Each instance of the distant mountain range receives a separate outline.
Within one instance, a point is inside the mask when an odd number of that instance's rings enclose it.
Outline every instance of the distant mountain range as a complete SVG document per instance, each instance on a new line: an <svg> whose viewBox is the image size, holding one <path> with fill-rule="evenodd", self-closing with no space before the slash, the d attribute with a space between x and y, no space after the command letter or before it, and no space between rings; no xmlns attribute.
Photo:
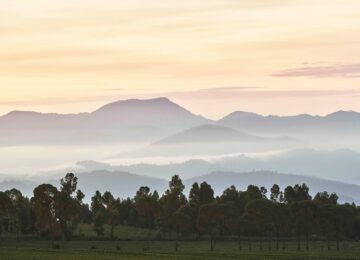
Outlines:
<svg viewBox="0 0 360 260"><path fill-rule="evenodd" d="M171 136L163 139L154 143L154 145L161 145L182 144L191 143L189 144L200 143L208 143L212 142L221 143L228 143L239 142L243 143L250 142L267 142L272 140L269 138L264 138L248 134L226 127L214 125L203 125L191 128Z"/></svg>
<svg viewBox="0 0 360 260"><path fill-rule="evenodd" d="M64 115L56 114L47 114L23 111L14 111L0 117L0 145L20 145L63 144L94 144L98 143L102 144L110 142L139 142L144 141L151 142L181 130L211 122L208 119L195 115L166 98L158 98L146 100L135 100L135 99L116 102L106 105L91 113L71 114Z"/></svg>
<svg viewBox="0 0 360 260"><path fill-rule="evenodd" d="M160 156L164 157L173 156L177 156L212 155L218 155L245 152L262 152L271 150L288 149L292 147L296 147L298 143L295 139L287 137L271 138L267 138L248 134L226 127L210 124L198 126L180 132L171 136L162 139L144 148L137 150L120 154L114 157L147 157Z"/></svg>
<svg viewBox="0 0 360 260"><path fill-rule="evenodd" d="M314 137L322 139L331 136L344 139L359 136L360 124L360 113L352 111L340 111L324 116L313 116L306 114L291 116L263 116L258 114L238 111L230 114L217 122L220 125L229 127L254 134L269 136L289 135L295 137Z"/></svg>
<svg viewBox="0 0 360 260"><path fill-rule="evenodd" d="M187 195L194 181L200 183L205 181L211 185L217 195L221 195L224 190L234 184L239 190L245 190L248 185L252 184L260 186L264 186L269 190L274 183L278 184L282 189L289 185L292 185L305 183L310 187L310 191L312 195L320 191L336 192L339 195L341 202L359 202L360 194L360 186L298 175L291 175L283 174L267 171L256 171L252 172L214 172L206 175L185 179L184 183L186 187L185 192ZM161 196L168 187L168 181L163 179L132 174L127 172L99 170L87 173L80 173L75 175L79 178L78 186L86 195L85 201L89 202L96 190L103 192L107 191L111 191L115 196L123 198L134 196L140 186L148 186L153 190L157 190ZM32 196L32 191L40 182L29 181L25 180L18 180L16 181L6 181L0 182L0 190L6 190L16 187L28 196ZM54 179L44 182L59 186L59 179Z"/></svg>
<svg viewBox="0 0 360 260"><path fill-rule="evenodd" d="M252 113L242 112L234 112L218 121L211 120L194 114L165 98L156 98L147 100L127 100L110 103L91 113L71 114L47 114L24 111L14 111L0 117L0 145L29 145L58 144L102 144L109 143L142 142L151 143L161 140L157 143L184 142L196 142L205 141L216 142L220 140L230 142L243 140L264 141L264 137L278 138L282 136L288 136L296 139L325 141L330 140L337 143L347 139L351 145L359 137L360 129L360 113L340 111L323 117L319 116L302 115L281 117L277 116L264 116ZM217 129L214 125L220 126Z"/></svg>
<svg viewBox="0 0 360 260"><path fill-rule="evenodd" d="M204 175L214 171L231 171L236 172L259 171L266 170L315 177L352 183L360 185L360 153L345 149L330 151L325 151L310 149L298 149L292 151L269 155L264 158L254 158L242 155L232 156L227 156L209 161L205 160L191 160L180 163L174 163L162 165L151 164L117 165L113 165L91 161L85 161L77 163L79 170L89 171L106 169L107 170L125 171L147 176L156 176L160 178L166 179L170 178L173 174L178 174L184 178L190 178Z"/></svg>
<svg viewBox="0 0 360 260"><path fill-rule="evenodd" d="M165 98L158 98L146 100L123 100L106 105L91 113L61 115L22 111L14 111L0 117L0 146L30 146L55 145L65 145L65 150L72 145L89 145L88 149L96 149L96 145L109 145L114 146L107 156L113 152L117 157L159 157L169 159L165 156L188 158L219 158L210 160L190 160L186 162L163 165L148 164L112 165L95 161L106 156L99 151L95 150L94 161L80 161L74 171L78 175L80 188L90 197L97 189L102 191L111 190L117 197L133 196L140 185L146 185L161 192L165 190L171 175L178 174L184 179L188 189L193 182L206 180L214 187L217 193L234 184L243 189L250 184L268 186L277 183L283 186L306 182L314 192L321 191L337 192L344 201L356 201L360 197L359 186L344 183L360 184L360 154L355 151L360 149L360 113L340 111L323 117L307 115L289 116L265 116L244 112L235 112L217 121L212 120L196 115ZM20 180L4 177L0 184L0 190L16 187L30 196L34 187L40 183L39 178L24 179ZM238 154L268 152L272 155L266 157L246 156ZM133 147L144 147L135 151L127 150L127 143L141 143ZM44 173L38 175L51 179L51 183L58 185L58 180ZM303 147L320 148L327 147L332 151L326 151L310 149L298 149ZM121 146L126 153L116 155L116 148ZM355 150L340 149L345 147ZM16 149L11 151L16 155Z"/></svg>

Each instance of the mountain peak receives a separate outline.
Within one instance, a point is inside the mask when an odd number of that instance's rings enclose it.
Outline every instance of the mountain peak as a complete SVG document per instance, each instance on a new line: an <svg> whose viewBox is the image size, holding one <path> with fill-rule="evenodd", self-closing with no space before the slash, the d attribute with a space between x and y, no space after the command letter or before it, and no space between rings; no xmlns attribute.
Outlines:
<svg viewBox="0 0 360 260"><path fill-rule="evenodd" d="M169 99L170 98L164 97L156 97L158 98L142 99L134 99L120 100L109 104L124 103L137 103L135 104L142 103L151 103L155 104L158 103L167 104L176 104Z"/></svg>
<svg viewBox="0 0 360 260"><path fill-rule="evenodd" d="M165 97L159 97L161 98L145 99L133 99L121 100L110 103L105 105L101 107L97 110L92 113L97 113L109 111L112 112L111 110L121 108L128 108L132 107L133 108L137 107L152 106L161 106L172 105L177 106L177 105Z"/></svg>
<svg viewBox="0 0 360 260"><path fill-rule="evenodd" d="M30 111L24 111L14 110L16 111L12 111L2 116L2 118L11 119L13 118L16 119L18 118L21 119L25 117L27 118L28 117L40 116L43 115L42 113Z"/></svg>
<svg viewBox="0 0 360 260"><path fill-rule="evenodd" d="M223 122L235 120L244 119L250 119L259 118L263 118L263 116L255 113L242 111L235 111L231 113L219 120L219 122Z"/></svg>
<svg viewBox="0 0 360 260"><path fill-rule="evenodd" d="M165 97L159 97L161 98L145 99L130 99L117 101L106 105L93 112L92 115L99 119L100 121L115 124L131 126L152 126L156 128L160 127L173 128L173 127L183 129L209 122L209 120L194 114Z"/></svg>
<svg viewBox="0 0 360 260"><path fill-rule="evenodd" d="M230 114L228 115L231 116L238 116L250 118L251 117L262 117L262 115L256 113L243 111L235 111Z"/></svg>
<svg viewBox="0 0 360 260"><path fill-rule="evenodd" d="M347 111L343 110L338 110L340 111L337 111L327 115L326 117L331 117L335 118L336 116L336 118L341 117L348 117L357 116L360 114L356 112L351 110Z"/></svg>

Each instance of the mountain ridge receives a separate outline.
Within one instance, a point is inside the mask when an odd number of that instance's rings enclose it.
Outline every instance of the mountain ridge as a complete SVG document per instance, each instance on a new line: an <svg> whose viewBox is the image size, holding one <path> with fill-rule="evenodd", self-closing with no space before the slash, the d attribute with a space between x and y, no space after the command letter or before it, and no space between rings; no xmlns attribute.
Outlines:
<svg viewBox="0 0 360 260"><path fill-rule="evenodd" d="M325 116L314 116L307 114L303 114L292 116L265 116L251 112L237 111L231 113L219 120L213 120L197 115L173 102L164 96L159 98L121 100L106 104L89 113L60 114L54 113L43 113L31 111L12 111L0 117L0 145L31 145L54 144L95 144L129 142L135 142L152 143L180 132L202 125L215 125L221 127L228 127L248 135L269 138L278 138L282 136L314 141L321 141L334 140L336 144L344 139L348 139L345 144L352 146L355 137L359 137L360 129L360 113L353 111L344 111L340 110ZM214 135L213 140L223 138Z"/></svg>
<svg viewBox="0 0 360 260"><path fill-rule="evenodd" d="M154 99L141 99L121 100L107 104L90 113L68 114L46 113L42 113L30 111L12 111L5 115L0 117L0 145L17 145L71 143L98 143L132 141L149 142L174 133L180 129L184 129L210 122L211 121L201 116L197 115L174 103L167 98L156 98Z"/></svg>
<svg viewBox="0 0 360 260"><path fill-rule="evenodd" d="M228 127L219 126L214 124L206 124L187 129L169 137L164 138L152 144L155 145L159 145L175 143L183 143L206 142L237 142L266 141L271 139L269 139L244 133Z"/></svg>

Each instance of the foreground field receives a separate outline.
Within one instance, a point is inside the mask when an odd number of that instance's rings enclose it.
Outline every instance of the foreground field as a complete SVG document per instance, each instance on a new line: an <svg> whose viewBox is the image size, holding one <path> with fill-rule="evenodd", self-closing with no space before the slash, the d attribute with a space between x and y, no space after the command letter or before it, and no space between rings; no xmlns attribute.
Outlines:
<svg viewBox="0 0 360 260"><path fill-rule="evenodd" d="M237 242L224 241L218 242L214 251L209 251L209 243L205 241L197 242L179 242L179 252L175 252L174 242L157 242L153 241L149 242L144 241L126 242L86 241L56 242L57 249L52 249L50 241L27 241L14 244L14 241L4 241L3 245L0 249L0 259L55 259L53 260L62 259L84 259L88 260L95 259L193 259L360 259L360 243L346 243L345 247L338 252L333 245L332 250L328 251L325 243L315 242L311 242L309 251L304 250L298 251L295 243L288 243L286 250L276 251L273 244L271 250L268 244L264 243L264 250L259 250L259 243L252 243L251 251L245 243L243 249L239 250Z"/></svg>

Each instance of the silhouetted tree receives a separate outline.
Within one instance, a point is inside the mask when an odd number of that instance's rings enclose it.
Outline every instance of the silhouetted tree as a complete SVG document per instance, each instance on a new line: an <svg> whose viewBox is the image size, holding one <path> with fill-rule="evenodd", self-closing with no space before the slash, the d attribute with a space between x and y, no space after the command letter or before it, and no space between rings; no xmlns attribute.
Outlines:
<svg viewBox="0 0 360 260"><path fill-rule="evenodd" d="M305 233L305 235L306 249L309 250L309 233L314 227L315 220L317 208L316 204L312 201L306 200L302 200L304 201L299 201L292 203L290 207L296 226L297 233L298 239L298 248L300 251L301 233Z"/></svg>
<svg viewBox="0 0 360 260"><path fill-rule="evenodd" d="M318 192L315 196L313 200L316 202L324 204L337 204L338 198L337 194L336 193L332 193L330 194L326 191L322 192Z"/></svg>
<svg viewBox="0 0 360 260"><path fill-rule="evenodd" d="M200 233L208 233L210 236L210 247L213 251L215 247L216 239L217 235L232 234L236 233L236 230L238 226L238 220L239 212L237 208L230 204L212 203L210 204L206 204L200 207L199 214L197 222L197 227Z"/></svg>
<svg viewBox="0 0 360 260"><path fill-rule="evenodd" d="M155 225L155 217L159 210L158 199L157 191L155 194L154 194L150 192L150 188L146 187L142 186L144 187L140 187L136 194L134 198L135 206L137 213L138 219L137 217L138 225L138 226L150 228L153 228Z"/></svg>
<svg viewBox="0 0 360 260"><path fill-rule="evenodd" d="M283 193L280 189L279 185L275 184L274 184L271 189L270 191L271 193L270 195L270 199L275 202L283 202L284 198L283 197Z"/></svg>
<svg viewBox="0 0 360 260"><path fill-rule="evenodd" d="M68 173L61 181L60 192L57 193L55 197L56 203L56 215L59 220L59 222L63 238L64 239L69 239L72 234L72 230L75 228L72 222L76 219L81 203L82 203L83 193L79 189L76 193L77 188L78 178L72 173Z"/></svg>
<svg viewBox="0 0 360 260"><path fill-rule="evenodd" d="M286 202L290 204L290 203L302 201L311 200L312 198L309 194L309 189L307 185L305 184L299 185L297 184L293 187L289 186L285 188L284 194L284 198Z"/></svg>
<svg viewBox="0 0 360 260"><path fill-rule="evenodd" d="M94 196L91 199L91 210L93 217L94 231L99 235L103 235L104 233L104 226L106 216L105 215L105 208L103 204L103 199L101 193L98 191L96 191Z"/></svg>
<svg viewBox="0 0 360 260"><path fill-rule="evenodd" d="M57 188L49 184L42 184L37 187L33 190L34 195L32 199L32 202L36 216L36 226L38 231L42 234L47 234L51 236L52 240L52 245L54 245L54 240L58 226L58 222L56 218L56 197L58 193Z"/></svg>
<svg viewBox="0 0 360 260"><path fill-rule="evenodd" d="M161 209L158 216L163 230L173 230L175 227L173 219L174 214L180 207L185 205L187 202L185 195L182 193L185 187L182 182L178 175L174 175L169 183L169 189L165 193L159 200L160 208Z"/></svg>
<svg viewBox="0 0 360 260"><path fill-rule="evenodd" d="M260 249L262 249L262 239L263 235L266 231L271 232L273 231L275 224L275 203L270 200L264 199L259 199L251 201L247 204L246 209L246 214L252 218L258 229L259 233L261 237L260 242Z"/></svg>
<svg viewBox="0 0 360 260"><path fill-rule="evenodd" d="M192 230L192 221L194 218L194 212L190 205L186 203L186 205L181 206L175 213L173 217L173 223L176 234L175 246L175 250L178 251L178 245L179 235L189 234Z"/></svg>

